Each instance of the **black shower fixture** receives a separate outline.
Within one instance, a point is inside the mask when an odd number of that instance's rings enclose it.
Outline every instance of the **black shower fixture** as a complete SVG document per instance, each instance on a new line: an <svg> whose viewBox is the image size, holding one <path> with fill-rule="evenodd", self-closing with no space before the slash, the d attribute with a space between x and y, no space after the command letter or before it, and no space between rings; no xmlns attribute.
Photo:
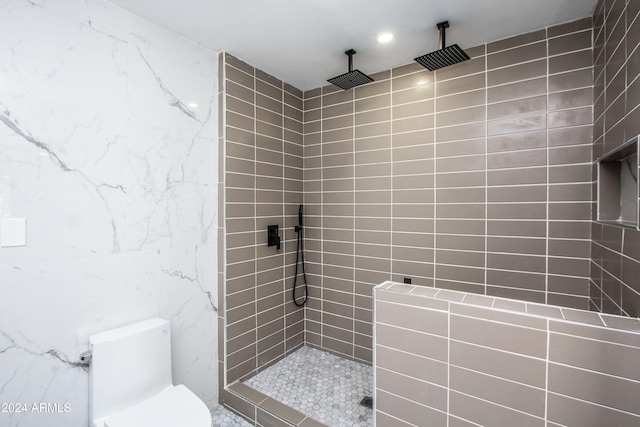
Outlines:
<svg viewBox="0 0 640 427"><path fill-rule="evenodd" d="M268 247L275 246L276 246L276 249L280 250L281 246L281 239L279 235L279 226L277 225L268 225L267 228L267 237Z"/></svg>
<svg viewBox="0 0 640 427"><path fill-rule="evenodd" d="M448 21L437 23L437 27L440 32L440 49L422 56L415 58L416 61L431 71L462 62L470 59L470 57L456 44L446 47L445 33L445 29L449 27Z"/></svg>
<svg viewBox="0 0 640 427"><path fill-rule="evenodd" d="M304 306L308 298L308 287L305 267L304 250L303 217L303 205L299 205L298 218L298 224L293 228L297 234L297 243L294 279L292 291L292 299L295 305L299 307ZM302 282L300 285L304 287L302 301L298 298L296 293L298 277L298 267L299 261L301 261L302 273Z"/></svg>
<svg viewBox="0 0 640 427"><path fill-rule="evenodd" d="M345 52L349 57L348 62L348 72L346 73L330 79L327 81L345 90L368 83L374 81L373 79L365 74L358 70L353 70L353 56L357 51L350 49Z"/></svg>

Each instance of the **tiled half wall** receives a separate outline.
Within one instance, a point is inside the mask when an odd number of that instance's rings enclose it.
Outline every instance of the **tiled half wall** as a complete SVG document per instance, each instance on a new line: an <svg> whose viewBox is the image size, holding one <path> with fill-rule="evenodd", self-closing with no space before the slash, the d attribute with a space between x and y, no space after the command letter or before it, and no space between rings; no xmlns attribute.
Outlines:
<svg viewBox="0 0 640 427"><path fill-rule="evenodd" d="M588 305L592 194L592 111L593 107L592 22L590 18L467 49L472 60L431 73L416 63L372 75L376 82L346 91L329 86L304 92L304 197L308 226L306 231L311 290L307 314L307 342L358 360L371 361L372 287L388 279L400 282L409 277L414 284L587 309Z"/></svg>
<svg viewBox="0 0 640 427"><path fill-rule="evenodd" d="M576 426L587 427L640 425L640 409L638 402L640 379L637 363L640 352L640 321L631 318L444 290L388 282L375 289L376 318L375 322L376 350L375 373L375 418L377 427L422 425L439 426Z"/></svg>

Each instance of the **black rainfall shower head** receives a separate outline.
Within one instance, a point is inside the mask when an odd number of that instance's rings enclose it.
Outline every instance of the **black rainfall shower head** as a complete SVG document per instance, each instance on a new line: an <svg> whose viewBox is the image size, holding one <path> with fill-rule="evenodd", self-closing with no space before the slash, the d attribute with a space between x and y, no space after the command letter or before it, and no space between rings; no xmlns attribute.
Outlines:
<svg viewBox="0 0 640 427"><path fill-rule="evenodd" d="M445 48L445 29L449 27L448 20L437 24L437 27L440 31L440 49L422 56L415 58L416 61L431 71L462 62L471 59L456 43Z"/></svg>
<svg viewBox="0 0 640 427"><path fill-rule="evenodd" d="M456 44L454 44L442 49L426 54L414 59L419 63L431 71L462 62L463 62L471 58Z"/></svg>
<svg viewBox="0 0 640 427"><path fill-rule="evenodd" d="M369 83L374 80L357 69L330 79L327 81L345 90L358 86Z"/></svg>
<svg viewBox="0 0 640 427"><path fill-rule="evenodd" d="M352 57L356 52L352 48L344 53L349 56L348 71L347 73L328 79L328 83L329 82L345 90L374 81L371 77L370 77L358 70L353 70L353 61Z"/></svg>

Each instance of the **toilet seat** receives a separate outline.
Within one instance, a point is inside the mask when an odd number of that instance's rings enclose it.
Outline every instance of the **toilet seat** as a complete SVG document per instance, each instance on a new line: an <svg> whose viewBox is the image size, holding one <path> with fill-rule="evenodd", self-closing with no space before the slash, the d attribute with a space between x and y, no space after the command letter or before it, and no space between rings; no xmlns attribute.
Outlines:
<svg viewBox="0 0 640 427"><path fill-rule="evenodd" d="M184 385L168 387L152 398L144 401L123 411L96 421L96 425L103 427L141 427L145 426L162 427L210 427L212 423L210 411L200 399Z"/></svg>

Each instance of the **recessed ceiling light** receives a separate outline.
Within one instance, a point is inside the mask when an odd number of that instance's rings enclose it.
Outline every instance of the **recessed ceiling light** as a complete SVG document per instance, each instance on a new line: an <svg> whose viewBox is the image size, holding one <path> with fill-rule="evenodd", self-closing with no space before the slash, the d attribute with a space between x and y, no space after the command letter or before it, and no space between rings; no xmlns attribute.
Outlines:
<svg viewBox="0 0 640 427"><path fill-rule="evenodd" d="M385 32L378 35L377 41L380 43L386 43L390 42L393 38L393 34Z"/></svg>
<svg viewBox="0 0 640 427"><path fill-rule="evenodd" d="M194 102L190 102L189 104L188 102L188 106L192 108L197 108L198 106L198 104Z"/></svg>

